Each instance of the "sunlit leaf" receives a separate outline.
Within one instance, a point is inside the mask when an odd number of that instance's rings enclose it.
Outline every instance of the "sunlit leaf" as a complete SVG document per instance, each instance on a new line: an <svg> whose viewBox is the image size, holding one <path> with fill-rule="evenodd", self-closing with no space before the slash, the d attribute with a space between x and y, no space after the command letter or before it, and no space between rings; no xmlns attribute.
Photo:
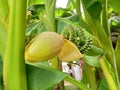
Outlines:
<svg viewBox="0 0 120 90"><path fill-rule="evenodd" d="M60 8L56 8L56 9L55 13L57 17L67 17L72 15L73 14L72 10Z"/></svg>
<svg viewBox="0 0 120 90"><path fill-rule="evenodd" d="M99 60L99 56L90 56L84 55L84 58L85 62L92 66L96 67L100 67L99 61L97 60Z"/></svg>

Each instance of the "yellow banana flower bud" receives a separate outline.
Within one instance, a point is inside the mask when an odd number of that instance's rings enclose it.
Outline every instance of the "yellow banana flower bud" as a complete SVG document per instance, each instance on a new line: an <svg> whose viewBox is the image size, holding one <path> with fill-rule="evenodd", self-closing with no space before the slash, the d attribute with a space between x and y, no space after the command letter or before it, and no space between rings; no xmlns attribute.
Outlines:
<svg viewBox="0 0 120 90"><path fill-rule="evenodd" d="M78 60L81 58L83 58L83 56L78 49L73 43L68 40L65 39L65 41L61 51L58 56L60 57L58 58L62 61L66 61L67 62L71 61Z"/></svg>
<svg viewBox="0 0 120 90"><path fill-rule="evenodd" d="M41 33L30 42L27 46L25 50L25 60L29 61L30 62L37 62L50 59L54 57L59 54L64 43L64 41L63 37L58 34L54 32L44 32L42 33Z"/></svg>

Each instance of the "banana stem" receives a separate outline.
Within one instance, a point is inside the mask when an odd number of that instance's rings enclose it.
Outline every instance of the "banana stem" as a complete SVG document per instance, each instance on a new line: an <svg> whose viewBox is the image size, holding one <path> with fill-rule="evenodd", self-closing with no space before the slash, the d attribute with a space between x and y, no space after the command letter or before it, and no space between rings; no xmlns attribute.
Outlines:
<svg viewBox="0 0 120 90"><path fill-rule="evenodd" d="M87 86L80 82L79 82L71 77L69 76L70 77L66 77L65 80L76 86L81 90L91 90L91 89L87 87Z"/></svg>
<svg viewBox="0 0 120 90"><path fill-rule="evenodd" d="M56 24L55 17L55 10L56 0L45 0L45 5L46 15L48 22L49 23L51 28L48 28L48 30L51 29L51 31L56 32L57 32ZM59 61L58 57L54 57L51 61L51 64L52 68L59 70ZM64 90L64 85L63 80L62 82L58 84L58 88L61 90ZM60 65L60 67L61 67L61 66Z"/></svg>
<svg viewBox="0 0 120 90"><path fill-rule="evenodd" d="M120 90L120 83L118 73L117 67L116 63L115 52L112 45L112 40L111 43L111 50L113 63L115 75L117 83L117 84Z"/></svg>
<svg viewBox="0 0 120 90"><path fill-rule="evenodd" d="M50 27L51 31L56 32L57 32L55 20L55 10L56 0L45 0L45 7L46 13L46 17L48 21L48 24L49 22L51 29ZM58 69L58 58L56 57L51 60L51 64L54 69ZM48 28L48 30L49 30L49 29Z"/></svg>
<svg viewBox="0 0 120 90"><path fill-rule="evenodd" d="M85 69L87 74L88 80L89 85L92 90L97 90L97 84L95 74L94 67L91 66L86 63L85 64Z"/></svg>
<svg viewBox="0 0 120 90"><path fill-rule="evenodd" d="M26 4L27 0L9 0L11 1L10 4L10 17L9 21L8 32L6 48L4 60L3 67L4 86L4 89L7 90L27 90L26 72L25 66L24 55L25 39L25 27L26 11Z"/></svg>
<svg viewBox="0 0 120 90"><path fill-rule="evenodd" d="M59 62L58 57L53 57L55 58L52 58L51 62L52 68L56 69L57 71L59 68Z"/></svg>
<svg viewBox="0 0 120 90"><path fill-rule="evenodd" d="M110 68L109 67L108 63L104 60L106 59L102 57L100 57L99 61L102 69L106 78L108 85L110 89L111 90L118 90L118 86L116 84L116 80L113 76L113 74Z"/></svg>
<svg viewBox="0 0 120 90"><path fill-rule="evenodd" d="M55 10L56 0L45 0L45 5L46 15L48 22L49 23L51 28L48 28L48 30L51 29L51 31L57 32L56 26L55 15Z"/></svg>
<svg viewBox="0 0 120 90"><path fill-rule="evenodd" d="M79 23L81 27L82 25L82 16L80 4L81 4L81 0L76 0L75 6L76 8L76 12L79 16Z"/></svg>

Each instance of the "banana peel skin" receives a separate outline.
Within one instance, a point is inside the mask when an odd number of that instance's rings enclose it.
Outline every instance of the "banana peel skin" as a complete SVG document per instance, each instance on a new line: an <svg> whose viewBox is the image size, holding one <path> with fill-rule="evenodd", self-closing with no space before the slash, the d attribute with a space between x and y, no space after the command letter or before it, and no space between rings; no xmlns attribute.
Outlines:
<svg viewBox="0 0 120 90"><path fill-rule="evenodd" d="M25 52L25 60L29 62L38 62L48 60L56 56L58 56L61 61L70 62L68 61L80 60L78 59L83 58L83 56L80 52L79 50L73 43L66 39L64 39L64 37L54 32L43 32L41 33L32 40L31 41L26 47Z"/></svg>

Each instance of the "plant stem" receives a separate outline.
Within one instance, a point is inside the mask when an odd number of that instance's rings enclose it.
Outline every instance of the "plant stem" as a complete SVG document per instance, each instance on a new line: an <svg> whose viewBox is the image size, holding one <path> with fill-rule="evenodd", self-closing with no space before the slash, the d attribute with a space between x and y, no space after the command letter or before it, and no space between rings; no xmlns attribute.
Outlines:
<svg viewBox="0 0 120 90"><path fill-rule="evenodd" d="M81 0L76 0L76 5L75 3L76 11L76 12L79 16L79 23L81 27L82 25L82 16L80 4L81 4Z"/></svg>
<svg viewBox="0 0 120 90"><path fill-rule="evenodd" d="M97 90L97 84L96 80L94 67L91 66L86 63L85 64L85 69L87 74L89 85L92 90Z"/></svg>
<svg viewBox="0 0 120 90"><path fill-rule="evenodd" d="M3 68L4 85L5 86L4 89L7 90L27 90L26 73L24 57L25 40L25 26L26 10L26 2L28 1L24 0L11 0L10 5L10 16L8 30L8 35L7 39L6 50L4 59Z"/></svg>
<svg viewBox="0 0 120 90"><path fill-rule="evenodd" d="M114 68L116 80L120 90L120 86L118 74L116 63L116 61L114 49L112 45L112 43L110 33L110 29L108 29L108 23L106 22L108 22L107 18L108 20L107 11L107 7L108 3L107 5L108 0L105 0L104 4L103 5L102 18L102 25L105 31L109 38L110 44L111 49L110 47L111 51L112 59L112 64Z"/></svg>
<svg viewBox="0 0 120 90"><path fill-rule="evenodd" d="M120 90L120 85L118 73L117 69L116 60L114 48L113 48L111 39L110 38L111 44L111 50L113 63L114 70L117 83L117 84Z"/></svg>
<svg viewBox="0 0 120 90"><path fill-rule="evenodd" d="M4 55L6 43L5 40L6 42L7 32L7 28L5 23L0 17L0 54L1 52L3 58Z"/></svg>
<svg viewBox="0 0 120 90"><path fill-rule="evenodd" d="M56 0L45 0L45 5L46 15L48 22L49 23L51 28L48 28L48 30L51 29L51 31L56 32L57 32L56 24L55 17L55 10ZM58 57L54 57L51 61L51 66L55 69L59 70L59 64L60 66L59 61ZM62 82L58 84L58 88L61 90L64 90L64 85L63 80ZM62 67L61 65L60 67Z"/></svg>
<svg viewBox="0 0 120 90"><path fill-rule="evenodd" d="M55 18L55 10L56 0L45 0L45 5L46 15L49 25L50 23L51 28L48 28L48 30L51 29L50 31L52 31L57 32Z"/></svg>
<svg viewBox="0 0 120 90"><path fill-rule="evenodd" d="M65 90L64 84L64 80L62 80L58 85L58 86L60 89L61 90ZM59 65L58 66L60 71L62 71L62 63L59 59L58 63L59 61Z"/></svg>
<svg viewBox="0 0 120 90"><path fill-rule="evenodd" d="M55 10L56 0L45 0L45 7L46 13L46 17L48 21L48 24L49 22L51 29L50 27L51 31L56 32L57 32L55 20ZM52 66L54 69L58 69L58 58L56 57L52 59L51 62Z"/></svg>
<svg viewBox="0 0 120 90"><path fill-rule="evenodd" d="M117 43L116 44L115 51L116 63L118 72L119 80L120 82L120 36L118 36ZM119 85L119 87L120 87L120 86Z"/></svg>
<svg viewBox="0 0 120 90"><path fill-rule="evenodd" d="M52 67L53 68L57 70L59 69L59 62L58 57L54 57L54 59L53 57L51 61Z"/></svg>
<svg viewBox="0 0 120 90"><path fill-rule="evenodd" d="M108 28L108 18L107 9L108 3L107 5L108 0L105 0L103 4L103 8L101 18L101 23L105 31L108 36L110 35L110 30Z"/></svg>
<svg viewBox="0 0 120 90"><path fill-rule="evenodd" d="M79 82L71 77L66 77L65 80L71 83L79 88L79 89L84 90L91 90L91 89L87 87L87 86L80 82Z"/></svg>
<svg viewBox="0 0 120 90"><path fill-rule="evenodd" d="M115 79L111 70L109 67L108 63L107 63L105 59L106 58L100 57L99 61L102 69L106 78L108 85L110 89L111 90L118 90L118 86L116 84L116 79Z"/></svg>

